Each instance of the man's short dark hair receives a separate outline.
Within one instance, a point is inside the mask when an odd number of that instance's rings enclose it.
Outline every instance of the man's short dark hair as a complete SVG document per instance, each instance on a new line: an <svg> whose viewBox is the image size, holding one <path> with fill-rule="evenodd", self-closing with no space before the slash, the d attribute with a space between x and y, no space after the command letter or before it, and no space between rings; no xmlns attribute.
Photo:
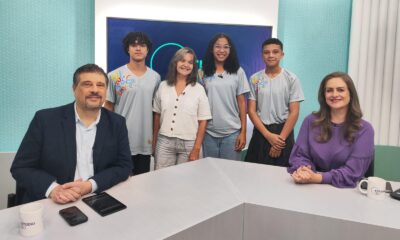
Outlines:
<svg viewBox="0 0 400 240"><path fill-rule="evenodd" d="M129 50L129 46L135 44L145 44L150 52L152 45L152 43L149 37L143 32L129 32L124 38L122 42L123 42L125 53L129 55L128 50Z"/></svg>
<svg viewBox="0 0 400 240"><path fill-rule="evenodd" d="M105 79L106 84L108 87L108 79L107 75L102 68L95 64L87 64L78 68L75 72L73 76L73 85L75 88L78 84L79 82L79 76L83 73L97 73L103 75Z"/></svg>
<svg viewBox="0 0 400 240"><path fill-rule="evenodd" d="M273 44L279 45L282 51L283 51L283 44L279 39L275 38L271 38L266 40L262 43L262 48L263 50L264 46L268 45Z"/></svg>

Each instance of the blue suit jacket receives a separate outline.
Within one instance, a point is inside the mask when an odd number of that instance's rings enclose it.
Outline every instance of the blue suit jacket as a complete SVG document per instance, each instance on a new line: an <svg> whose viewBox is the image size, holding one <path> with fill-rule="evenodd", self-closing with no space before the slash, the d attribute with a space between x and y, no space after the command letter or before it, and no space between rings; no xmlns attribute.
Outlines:
<svg viewBox="0 0 400 240"><path fill-rule="evenodd" d="M41 110L36 113L20 146L11 167L11 172L17 183L17 204L24 203L40 199L45 198L45 193L52 182L56 181L57 183L62 184L73 181L75 173L77 157L76 148L76 128L74 104L72 103L67 105L50 109ZM95 140L93 148L93 154L94 176L91 178L96 181L98 188L96 192L101 192L122 181L127 179L132 169L132 164L125 119L121 116L102 108L101 116L97 128Z"/></svg>

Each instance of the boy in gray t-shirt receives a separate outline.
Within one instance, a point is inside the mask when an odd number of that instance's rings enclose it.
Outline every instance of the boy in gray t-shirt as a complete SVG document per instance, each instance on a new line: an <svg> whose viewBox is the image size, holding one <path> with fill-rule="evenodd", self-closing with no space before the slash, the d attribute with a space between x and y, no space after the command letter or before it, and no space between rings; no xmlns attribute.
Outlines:
<svg viewBox="0 0 400 240"><path fill-rule="evenodd" d="M146 34L141 32L132 32L127 34L123 41L126 53L130 56L129 63L114 70L108 74L110 82L108 87L107 100L105 107L125 117L128 130L128 134L133 166L132 174L135 175L150 171L150 160L152 152L152 138L153 134L152 119L152 103L155 92L160 82L160 75L145 65L145 59L152 45L150 40Z"/></svg>
<svg viewBox="0 0 400 240"><path fill-rule="evenodd" d="M304 96L298 77L285 69L281 68L279 64L284 55L282 42L274 37L265 41L262 45L262 53L266 68L252 75L250 79L250 94L248 104L248 113L250 118L254 125L253 135L250 141L245 161L280 166L288 166L288 161L294 142L294 138L293 129L298 118L299 112L300 102L304 100Z"/></svg>

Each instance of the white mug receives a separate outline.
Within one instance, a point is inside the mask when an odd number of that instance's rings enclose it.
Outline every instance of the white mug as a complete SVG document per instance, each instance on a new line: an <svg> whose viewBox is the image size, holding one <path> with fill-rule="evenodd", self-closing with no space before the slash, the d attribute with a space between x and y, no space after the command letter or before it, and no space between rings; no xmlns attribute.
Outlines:
<svg viewBox="0 0 400 240"><path fill-rule="evenodd" d="M386 180L383 179L378 177L369 177L366 179L364 179L359 182L358 188L361 193L365 194L370 198L380 200L384 199L386 191ZM367 188L366 190L361 188L361 184L364 182L367 182Z"/></svg>
<svg viewBox="0 0 400 240"><path fill-rule="evenodd" d="M24 205L20 207L19 211L20 217L20 232L22 236L33 236L38 234L42 232L43 228L43 207L42 203L38 202L32 202L34 203L29 203Z"/></svg>

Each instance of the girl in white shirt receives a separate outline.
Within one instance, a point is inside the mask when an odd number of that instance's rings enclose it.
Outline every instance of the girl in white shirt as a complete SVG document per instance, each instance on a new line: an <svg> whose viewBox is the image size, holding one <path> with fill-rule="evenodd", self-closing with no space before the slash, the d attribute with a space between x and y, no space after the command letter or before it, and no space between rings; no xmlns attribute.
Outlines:
<svg viewBox="0 0 400 240"><path fill-rule="evenodd" d="M207 124L207 120L211 119L209 103L204 88L197 81L198 68L196 64L196 55L192 49L186 47L177 51L171 60L169 66L166 80L161 83L154 99L153 108L154 116L153 121L154 125L153 147L155 147L155 169L158 169L190 161L199 159L200 150L204 137Z"/></svg>

